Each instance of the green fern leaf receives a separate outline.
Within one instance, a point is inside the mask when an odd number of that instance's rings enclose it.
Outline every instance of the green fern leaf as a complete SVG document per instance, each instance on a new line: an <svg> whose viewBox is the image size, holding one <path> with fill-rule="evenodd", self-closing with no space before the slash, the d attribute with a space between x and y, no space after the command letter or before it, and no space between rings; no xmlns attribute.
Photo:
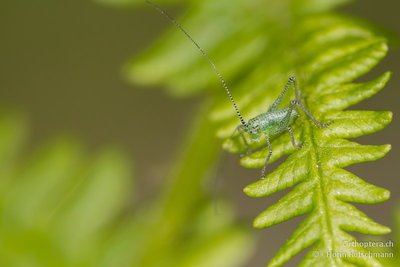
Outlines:
<svg viewBox="0 0 400 267"><path fill-rule="evenodd" d="M211 5L208 0L196 6L182 23L208 52L231 85L232 92L243 115L248 119L266 111L280 93L289 76L295 74L298 81L304 104L320 122L335 121L328 128L318 129L305 115L298 119L292 126L296 141L305 145L299 151L293 147L288 132L273 137L271 162L285 155L290 155L277 169L270 172L264 179L247 186L244 190L250 197L263 197L294 186L293 190L258 216L253 223L256 228L265 228L304 214L306 218L270 262L270 266L280 266L304 249L312 247L302 262L300 266L381 266L377 260L369 257L348 256L352 253L367 253L362 247L350 248L343 245L356 239L346 232L380 235L391 231L375 222L347 202L374 204L387 200L391 194L386 190L370 184L342 169L352 164L376 160L386 155L391 145L369 146L346 140L379 131L389 124L392 118L391 111L353 111L345 109L373 95L383 88L390 78L389 71L369 82L357 83L352 82L373 68L387 53L386 41L360 22L349 17L327 12L330 8L347 1L306 1L296 0L256 2L247 6L243 0L230 1L220 0ZM157 46L128 68L128 76L147 84L160 83L167 85L170 91L177 95L189 95L208 88L219 91L215 105L209 113L209 117L218 124L217 135L224 139L223 148L233 153L243 153L247 149L238 135L230 136L239 122L229 100L216 85L217 80L204 59L194 56L193 46L176 30L164 36ZM264 165L268 152L264 140L258 143L250 143L251 148L260 150L239 160L244 167L259 168ZM343 253L341 258L328 253ZM212 15L220 11L217 17Z"/></svg>

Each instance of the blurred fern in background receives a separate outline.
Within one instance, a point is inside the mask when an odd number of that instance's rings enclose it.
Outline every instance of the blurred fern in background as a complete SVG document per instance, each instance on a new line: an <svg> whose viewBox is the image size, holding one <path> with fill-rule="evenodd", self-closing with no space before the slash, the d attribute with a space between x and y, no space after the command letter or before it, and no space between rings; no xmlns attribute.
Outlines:
<svg viewBox="0 0 400 267"><path fill-rule="evenodd" d="M56 139L42 146L32 156L22 155L25 138L27 133L25 121L19 116L15 114L2 114L0 119L1 137L0 153L1 157L0 216L0 266L88 266L102 261L109 251L111 234L115 229L116 220L121 214L131 193L132 184L130 163L124 154L115 149L105 149L94 156L87 155L79 144L71 139L63 138Z"/></svg>
<svg viewBox="0 0 400 267"><path fill-rule="evenodd" d="M217 151L200 150L200 143L194 144L189 139L186 145L193 148L182 156L189 159L190 164L185 164L185 160L180 160L170 178L171 185L166 188L161 198L145 203L135 203L133 210L129 204L133 199L132 163L129 157L115 148L106 148L93 155L87 153L80 144L69 138L58 138L37 148L33 155L24 155L24 143L27 133L26 121L16 113L1 113L0 118L0 156L1 172L0 195L0 266L15 267L94 266L99 267L134 266L240 266L246 261L252 250L252 239L242 228L234 225L234 216L228 204L224 205L224 216L218 216L198 186L208 169L208 164L213 164L213 160L191 160L199 155L212 154ZM197 172L188 180L188 173L197 168ZM208 132L203 128L202 133Z"/></svg>
<svg viewBox="0 0 400 267"><path fill-rule="evenodd" d="M379 259L384 267L394 267L399 266L398 256L400 252L400 249L398 245L400 240L400 202L397 202L397 206L396 204L394 211L393 209L393 220L394 238L391 240L392 244L388 243L388 240L377 239L376 241L380 241L386 245L385 247L381 247L377 246L371 248L372 252L381 253L390 253L394 256L392 257L383 257Z"/></svg>

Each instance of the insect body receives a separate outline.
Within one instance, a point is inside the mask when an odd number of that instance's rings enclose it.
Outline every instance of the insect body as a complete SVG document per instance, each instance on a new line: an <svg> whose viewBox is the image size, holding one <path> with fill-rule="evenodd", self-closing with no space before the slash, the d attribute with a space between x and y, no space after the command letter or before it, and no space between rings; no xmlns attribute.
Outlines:
<svg viewBox="0 0 400 267"><path fill-rule="evenodd" d="M247 128L248 128L247 132L248 132L252 140L258 141L261 136L261 132L265 134L265 135L276 134L283 132L286 129L281 127L285 119L288 119L287 124L290 125L294 122L299 115L294 109L288 116L290 108L282 108L284 109L271 110L265 113L259 115L254 118L249 120ZM242 126L241 129L245 129Z"/></svg>
<svg viewBox="0 0 400 267"><path fill-rule="evenodd" d="M325 124L320 124L306 108L302 104L296 80L294 76L290 78L285 87L281 93L266 113L261 114L251 119L246 123L241 114L224 80L214 64L207 55L201 48L179 24L169 15L163 10L153 3L146 0L146 1L170 20L190 39L208 61L214 69L222 83L230 99L241 122L234 132L238 131L243 141L247 148L247 154L252 153L243 132L247 132L252 140L258 141L263 133L265 137L269 148L269 153L265 163L262 169L262 178L265 178L265 171L272 154L272 149L270 141L270 135L281 133L285 131L289 131L292 144L295 148L301 149L302 145L297 145L294 138L291 126L296 119L296 118L300 116L296 109L301 109L315 124L319 128L327 127L333 122L331 121ZM279 108L282 99L293 82L296 99L291 101L289 107L283 108Z"/></svg>

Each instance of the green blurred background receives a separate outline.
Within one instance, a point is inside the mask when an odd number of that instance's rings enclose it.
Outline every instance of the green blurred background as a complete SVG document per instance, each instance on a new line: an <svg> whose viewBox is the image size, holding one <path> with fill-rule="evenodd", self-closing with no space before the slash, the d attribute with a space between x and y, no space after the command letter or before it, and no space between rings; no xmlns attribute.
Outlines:
<svg viewBox="0 0 400 267"><path fill-rule="evenodd" d="M0 104L3 109L13 109L26 113L30 128L30 133L24 153L29 154L42 143L55 136L68 134L77 137L95 154L102 147L112 144L123 149L135 163L136 188L141 189L133 196L126 201L142 201L155 197L176 154L194 111L194 107L200 103L199 98L179 99L170 97L162 90L149 90L124 82L121 69L127 60L138 54L170 24L149 6L145 5L130 9L115 9L87 0L58 1L54 0L2 0L0 6ZM377 144L392 143L393 149L387 157L375 162L353 166L349 169L372 184L391 190L392 196L389 201L378 205L360 205L361 210L380 223L391 226L391 215L395 202L399 201L400 183L397 164L400 158L399 142L400 123L397 115L400 111L400 50L392 47L384 60L362 79L368 80L387 70L393 71L394 75L388 86L376 96L359 104L351 109L388 110L395 112L392 124L383 131L358 139L362 144ZM234 203L240 218L250 230L253 218L268 205L277 201L284 193L277 194L266 199L251 199L242 194L242 188L258 177L258 170L251 170L239 167L236 156L226 154L218 171L216 194L225 196ZM340 11L358 16L400 33L398 14L400 3L395 0L363 0L344 7ZM257 250L247 266L261 266L272 256L287 237L282 232L291 233L303 217L257 232L261 237ZM185 7L174 5L165 7L175 16ZM198 53L194 47L192 53Z"/></svg>

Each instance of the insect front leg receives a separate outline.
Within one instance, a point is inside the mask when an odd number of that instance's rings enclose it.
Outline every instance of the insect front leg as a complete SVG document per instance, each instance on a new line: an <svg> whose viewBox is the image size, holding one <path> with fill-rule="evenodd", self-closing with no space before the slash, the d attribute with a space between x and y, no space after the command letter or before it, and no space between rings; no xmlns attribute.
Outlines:
<svg viewBox="0 0 400 267"><path fill-rule="evenodd" d="M268 135L265 135L266 140L269 148L269 153L265 163L262 169L262 172L261 179L264 179L266 175L266 168L270 159L270 158L272 154L272 148Z"/></svg>
<svg viewBox="0 0 400 267"><path fill-rule="evenodd" d="M239 131L238 132L242 139L247 149L246 153L247 154L243 155L240 156L244 156L252 153L252 151L243 133L243 131L246 131L247 130L246 126L242 125L239 125L236 129L235 131ZM236 132L234 132L231 137L232 138L235 133Z"/></svg>

